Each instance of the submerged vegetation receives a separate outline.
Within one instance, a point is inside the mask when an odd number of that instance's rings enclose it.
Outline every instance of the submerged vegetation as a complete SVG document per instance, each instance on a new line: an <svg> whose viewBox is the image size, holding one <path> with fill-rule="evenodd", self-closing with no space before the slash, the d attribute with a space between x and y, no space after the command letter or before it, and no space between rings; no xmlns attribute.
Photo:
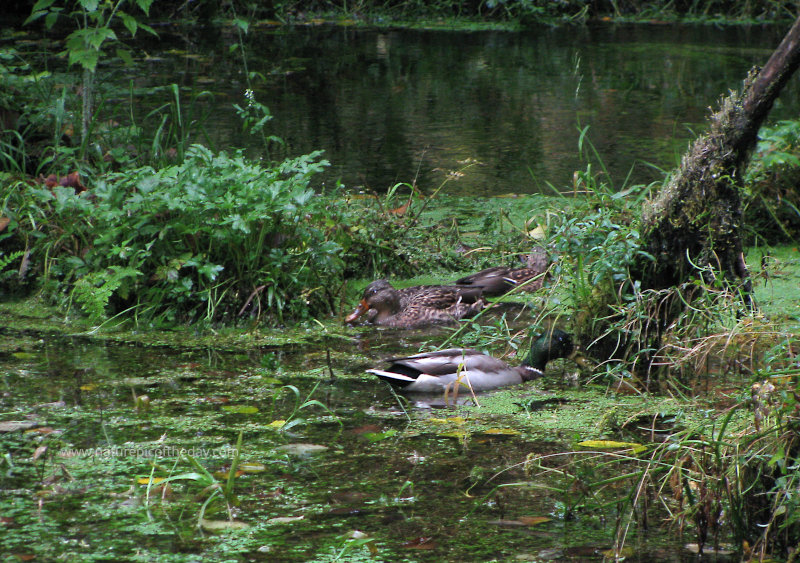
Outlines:
<svg viewBox="0 0 800 563"><path fill-rule="evenodd" d="M269 130L270 111L249 92L247 105L236 108L245 128L262 139L267 157L257 162L237 149L218 150L204 141L204 92L196 92L187 104L176 84L168 87L172 102L145 116L148 123L110 121L110 94L87 75L102 59L101 43L116 40L108 5L79 2L88 17L64 47L80 71L81 90L65 88L70 72L44 71L15 48L0 51L0 164L0 288L8 341L0 350L5 369L0 470L9 499L0 515L6 552L20 556L106 558L123 554L147 559L185 556L341 560L442 555L441 545L459 560L548 555L549 536L529 555L530 536L509 534L509 547L487 542L491 530L528 528L553 520L565 531L575 521L603 532L585 541L610 549L599 557L623 558L632 536L654 528L681 530L700 552L726 545L742 559L793 558L800 541L798 462L800 317L795 296L798 274L800 123L787 121L765 130L744 188L749 261L760 301L777 304L755 312L743 308L741 296L699 277L680 287L646 292L629 280L627 266L640 255L640 208L659 186L615 185L582 129L580 149L588 158L567 192L468 203L445 193L448 180L425 195L413 181L399 183L382 193L356 193L341 185L320 186L315 178L328 164L319 152L292 156ZM581 307L593 293L608 292L616 310L613 329L635 343L665 301L683 306L656 349L644 343L599 366L587 357L560 361L562 378L546 396L512 391L468 399L441 417L418 413L412 402L362 379L379 352L408 352L398 334L341 328L339 320L367 279L395 275L430 283L526 254L533 244L547 248L554 260L546 288L532 295L511 294L487 313L431 335L425 346L473 346L507 356L525 348L530 327L561 326L580 333L599 313ZM126 329L173 328L184 347L212 333L207 359L187 361L180 350L159 369L138 354L128 370L113 353L90 366L64 356L62 348L75 328L119 342L142 343ZM523 20L529 16L586 16L601 3L484 2L475 14ZM738 3L741 17L783 17L785 2ZM429 10L432 18L454 11L455 3L388 3L386 11ZM291 342L315 340L309 350L277 345L266 349L255 334L277 329ZM274 17L301 19L301 9L335 10L338 6L285 2L276 6ZM613 2L613 12L646 16L653 3ZM688 14L711 16L732 3L691 3ZM437 508L433 527L413 508L424 501ZM41 17L57 22L59 4L40 0ZM97 548L85 542L95 521L102 521ZM131 34L147 23L117 14ZM118 445L162 454L116 455ZM643 375L636 367L645 356L659 367ZM169 439L206 450L171 451ZM387 523L399 523L401 538L389 536ZM379 343L354 342L353 330ZM233 25L244 34L249 24L238 17ZM43 313L21 312L25 306L42 307ZM85 103L95 93L104 103Z"/></svg>

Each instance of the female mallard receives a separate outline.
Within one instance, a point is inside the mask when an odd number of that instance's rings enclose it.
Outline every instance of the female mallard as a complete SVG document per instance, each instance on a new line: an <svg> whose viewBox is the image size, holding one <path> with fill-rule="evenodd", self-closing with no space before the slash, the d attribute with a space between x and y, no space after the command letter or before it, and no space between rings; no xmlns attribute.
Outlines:
<svg viewBox="0 0 800 563"><path fill-rule="evenodd" d="M485 297L494 297L503 295L517 286L525 284L524 290L533 291L541 289L550 264L550 260L543 248L533 248L529 255L522 257L526 266L517 268L503 267L497 267L489 268L457 280L455 284L464 286L480 288Z"/></svg>
<svg viewBox="0 0 800 563"><path fill-rule="evenodd" d="M417 286L396 290L387 280L377 280L367 286L361 300L355 310L344 321L350 324L366 312L368 321L378 325L409 328L431 324L450 323L456 320L474 315L484 307L485 303L481 296L482 290L478 287L436 286Z"/></svg>
<svg viewBox="0 0 800 563"><path fill-rule="evenodd" d="M474 391L480 391L522 383L542 376L547 363L551 360L569 356L574 350L572 339L568 334L555 328L539 336L531 345L530 353L520 366L512 367L505 362L473 349L450 349L387 360L390 365L385 370L373 369L367 371L400 388L405 392L430 392L455 391L458 385L463 383Z"/></svg>

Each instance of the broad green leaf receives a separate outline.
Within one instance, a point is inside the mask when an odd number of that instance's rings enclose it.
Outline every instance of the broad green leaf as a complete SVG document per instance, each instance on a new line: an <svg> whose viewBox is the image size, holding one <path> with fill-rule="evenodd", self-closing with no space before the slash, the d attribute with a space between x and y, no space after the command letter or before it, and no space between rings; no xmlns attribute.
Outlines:
<svg viewBox="0 0 800 563"><path fill-rule="evenodd" d="M45 11L37 11L39 12L33 11L23 23L23 25L27 25L32 22L44 16L50 14ZM51 27L49 24L47 27L49 30Z"/></svg>
<svg viewBox="0 0 800 563"><path fill-rule="evenodd" d="M137 6L147 15L149 15L149 10L154 0L134 0Z"/></svg>
<svg viewBox="0 0 800 563"><path fill-rule="evenodd" d="M125 65L129 66L133 66L133 60L130 51L123 49L118 48L116 51L116 55L122 60Z"/></svg>
<svg viewBox="0 0 800 563"><path fill-rule="evenodd" d="M68 51L68 61L70 65L74 64L78 64L87 70L94 71L97 65L100 53L98 51L91 49L76 49Z"/></svg>
<svg viewBox="0 0 800 563"><path fill-rule="evenodd" d="M96 49L100 49L102 43L108 40L115 40L117 37L115 33L112 29L105 27L90 30L85 36L89 44Z"/></svg>
<svg viewBox="0 0 800 563"><path fill-rule="evenodd" d="M57 21L61 11L52 10L45 18L45 24L47 29L52 29Z"/></svg>
<svg viewBox="0 0 800 563"><path fill-rule="evenodd" d="M88 12L96 12L99 4L99 0L78 0L79 5Z"/></svg>
<svg viewBox="0 0 800 563"><path fill-rule="evenodd" d="M249 22L246 20L239 18L235 18L233 22L235 26L236 26L240 29L245 33L247 33L249 28Z"/></svg>
<svg viewBox="0 0 800 563"><path fill-rule="evenodd" d="M119 11L118 14L126 28L132 36L135 36L138 26L138 21L132 16L124 12Z"/></svg>
<svg viewBox="0 0 800 563"><path fill-rule="evenodd" d="M158 34L152 27L140 21L138 23L138 27L143 30L153 35L154 36L158 37Z"/></svg>
<svg viewBox="0 0 800 563"><path fill-rule="evenodd" d="M41 10L45 10L51 6L56 0L37 0L31 11L36 12Z"/></svg>

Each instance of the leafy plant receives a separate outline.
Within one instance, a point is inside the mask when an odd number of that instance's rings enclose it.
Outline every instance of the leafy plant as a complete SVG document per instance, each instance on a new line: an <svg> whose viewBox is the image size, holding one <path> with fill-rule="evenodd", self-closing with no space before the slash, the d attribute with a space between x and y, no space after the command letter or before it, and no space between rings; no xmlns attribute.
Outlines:
<svg viewBox="0 0 800 563"><path fill-rule="evenodd" d="M800 179L800 121L782 121L775 126L762 128L759 133L760 139L751 164L746 172L745 179L746 192L743 207L743 216L753 239L773 243L800 240L800 208L798 208L798 183Z"/></svg>
<svg viewBox="0 0 800 563"><path fill-rule="evenodd" d="M65 53L70 65L78 65L83 69L82 108L81 130L84 147L88 141L89 126L92 120L95 72L100 59L104 54L104 46L108 44L117 44L116 55L128 64L132 61L130 52L122 46L112 25L116 19L120 20L132 37L140 29L157 36L156 32L149 26L130 14L121 9L127 0L108 1L92 0L78 0L74 2L75 9L67 13L65 7L70 3L64 2L65 6L58 5L55 0L37 0L25 24L44 18L45 26L50 30L63 14L72 19L77 28L67 36ZM153 0L128 0L147 15Z"/></svg>

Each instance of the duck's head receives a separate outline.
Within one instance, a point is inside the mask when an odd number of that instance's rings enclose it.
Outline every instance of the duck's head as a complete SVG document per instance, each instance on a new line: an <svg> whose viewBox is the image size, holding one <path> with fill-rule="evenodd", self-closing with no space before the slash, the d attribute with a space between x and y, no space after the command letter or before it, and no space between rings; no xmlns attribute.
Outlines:
<svg viewBox="0 0 800 563"><path fill-rule="evenodd" d="M399 295L392 285L387 280L376 280L368 285L365 289L362 298L354 311L345 320L346 323L351 323L371 309L377 310L378 315L382 314L386 316L396 313L399 309ZM369 320L373 320L374 314Z"/></svg>
<svg viewBox="0 0 800 563"><path fill-rule="evenodd" d="M545 332L532 342L530 354L522 364L530 366L542 372L544 372L547 363L552 360L570 356L574 350L574 346L572 338L568 333L558 329L552 329Z"/></svg>

